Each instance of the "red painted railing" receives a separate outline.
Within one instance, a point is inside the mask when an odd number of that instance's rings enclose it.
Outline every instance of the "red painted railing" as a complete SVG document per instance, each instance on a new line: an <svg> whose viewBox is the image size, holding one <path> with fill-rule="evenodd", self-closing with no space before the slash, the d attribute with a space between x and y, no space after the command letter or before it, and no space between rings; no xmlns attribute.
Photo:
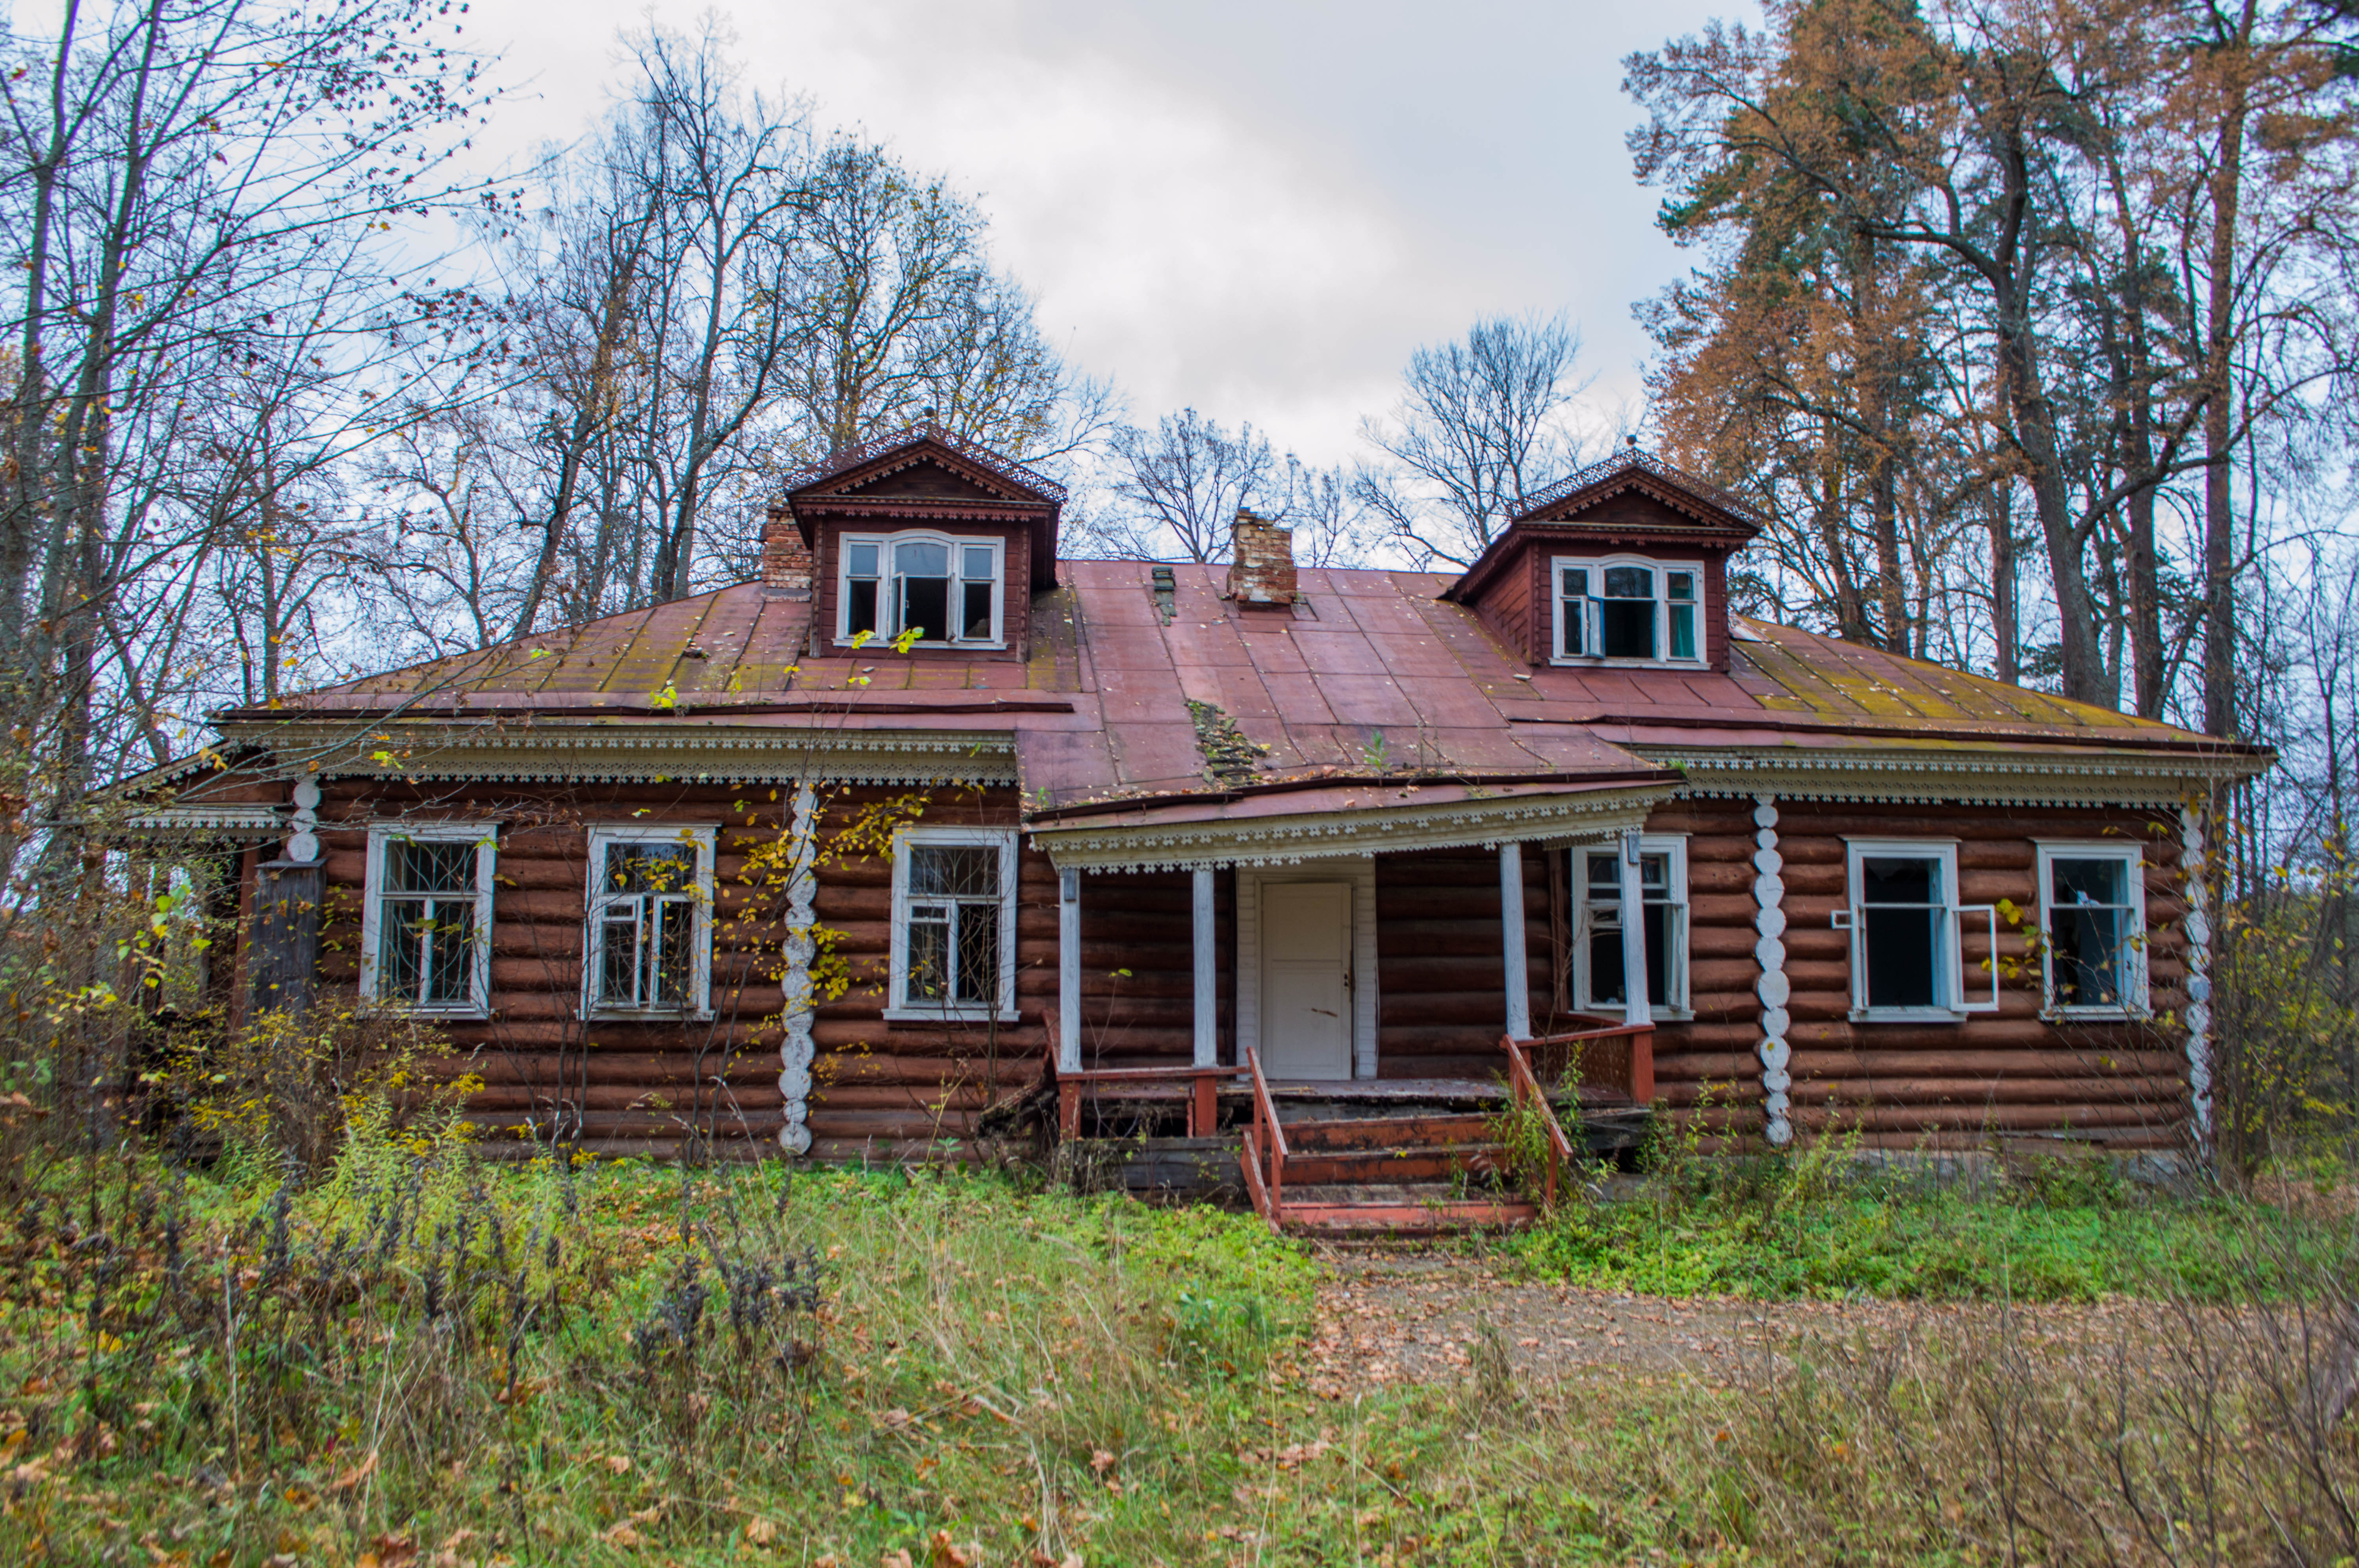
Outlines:
<svg viewBox="0 0 2359 1568"><path fill-rule="evenodd" d="M1542 1073L1561 1082L1570 1075L1576 1083L1619 1088L1635 1105L1649 1105L1654 1095L1653 1024L1647 1023L1616 1025L1524 1040L1504 1035L1501 1043L1507 1058L1511 1101L1518 1107L1533 1107L1541 1119L1547 1149L1543 1205L1554 1206L1563 1168L1572 1163L1575 1153L1542 1085Z"/></svg>
<svg viewBox="0 0 2359 1568"><path fill-rule="evenodd" d="M1587 1030L1531 1038L1520 1042L1538 1077L1560 1081L1570 1074L1582 1084L1618 1089L1637 1106L1650 1105L1655 1096L1652 1022L1640 1023L1617 1023Z"/></svg>
<svg viewBox="0 0 2359 1568"><path fill-rule="evenodd" d="M1503 1036L1502 1044L1507 1056L1510 1096L1514 1106L1532 1108L1541 1120L1546 1146L1546 1165L1542 1206L1553 1207L1557 1197L1561 1169L1571 1163L1575 1156L1571 1145L1533 1070L1523 1046L1512 1036Z"/></svg>
<svg viewBox="0 0 2359 1568"><path fill-rule="evenodd" d="M1212 1137L1217 1130L1217 1082L1237 1075L1234 1065L1192 1065L1098 1068L1054 1073L1059 1097L1060 1134L1066 1139L1079 1136L1080 1108L1086 1091L1093 1086L1153 1085L1188 1080L1187 1136L1193 1138Z"/></svg>
<svg viewBox="0 0 2359 1568"><path fill-rule="evenodd" d="M1276 1232L1282 1223L1284 1167L1289 1152L1256 1048L1246 1050L1246 1062L1253 1095L1253 1118L1245 1136L1242 1164L1249 1194L1256 1208Z"/></svg>

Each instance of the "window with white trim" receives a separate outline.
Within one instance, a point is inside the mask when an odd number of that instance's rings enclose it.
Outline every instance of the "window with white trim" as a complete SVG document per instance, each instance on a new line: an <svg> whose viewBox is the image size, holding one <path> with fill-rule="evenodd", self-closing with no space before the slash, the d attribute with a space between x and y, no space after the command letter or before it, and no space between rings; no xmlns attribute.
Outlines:
<svg viewBox="0 0 2359 1568"><path fill-rule="evenodd" d="M2048 1011L2064 1016L2127 1017L2147 1011L2147 999L2144 948L2145 906L2142 857L2136 848L2121 844L2040 842L2037 848L2044 995Z"/></svg>
<svg viewBox="0 0 2359 1568"><path fill-rule="evenodd" d="M1619 1011L1625 1007L1625 924L1622 906L1620 846L1578 847L1572 852L1572 995L1579 1010ZM1645 946L1645 977L1651 1015L1659 1020L1689 1016L1688 900L1684 837L1646 835L1639 839L1640 921Z"/></svg>
<svg viewBox="0 0 2359 1568"><path fill-rule="evenodd" d="M838 641L890 641L912 630L917 643L961 645L995 645L1002 643L1003 540L901 531L887 535L844 535L839 542Z"/></svg>
<svg viewBox="0 0 2359 1568"><path fill-rule="evenodd" d="M1596 659L1643 663L1701 664L1703 657L1701 617L1703 570L1698 563L1665 563L1639 557L1582 559L1558 557L1550 563L1557 660Z"/></svg>
<svg viewBox="0 0 2359 1568"><path fill-rule="evenodd" d="M1848 902L1832 916L1834 926L1850 931L1853 1017L1868 1021L1952 1021L1968 1012L1997 1010L1998 973L1991 957L1995 951L1996 914L1993 905L1964 905L1958 901L1957 852L1954 841L1917 839L1853 839L1847 841ZM1985 950L1970 982L1963 956L1967 922L1973 921Z"/></svg>
<svg viewBox="0 0 2359 1568"><path fill-rule="evenodd" d="M489 946L497 827L483 823L420 824L378 823L369 828L365 873L360 989L362 999L380 1005L427 1013L483 1017L489 1006Z"/></svg>
<svg viewBox="0 0 2359 1568"><path fill-rule="evenodd" d="M1014 1021L1015 1011L1016 837L1013 829L913 827L901 830L895 852L890 1004L886 1018Z"/></svg>
<svg viewBox="0 0 2359 1568"><path fill-rule="evenodd" d="M715 827L708 826L629 825L590 828L583 1007L592 1016L703 1015L709 1008L711 923Z"/></svg>

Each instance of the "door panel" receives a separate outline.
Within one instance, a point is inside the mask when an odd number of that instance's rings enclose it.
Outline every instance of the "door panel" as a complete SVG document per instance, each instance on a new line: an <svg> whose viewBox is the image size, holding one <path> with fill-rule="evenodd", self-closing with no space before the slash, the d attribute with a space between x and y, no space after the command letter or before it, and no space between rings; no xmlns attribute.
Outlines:
<svg viewBox="0 0 2359 1568"><path fill-rule="evenodd" d="M1262 980L1261 1054L1266 1074L1275 1078L1349 1079L1353 1070L1350 978L1352 887L1348 882L1274 882L1262 884Z"/></svg>

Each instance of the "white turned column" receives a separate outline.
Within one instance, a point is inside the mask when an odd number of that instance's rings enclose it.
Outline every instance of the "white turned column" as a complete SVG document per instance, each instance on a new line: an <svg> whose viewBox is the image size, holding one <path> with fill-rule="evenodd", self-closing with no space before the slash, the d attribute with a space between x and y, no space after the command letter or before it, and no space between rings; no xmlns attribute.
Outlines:
<svg viewBox="0 0 2359 1568"><path fill-rule="evenodd" d="M1193 916L1193 1059L1195 1065L1213 1065L1218 1064L1216 931L1215 926L1214 871L1209 868L1198 868L1192 872Z"/></svg>
<svg viewBox="0 0 2359 1568"><path fill-rule="evenodd" d="M814 786L804 781L795 788L790 823L785 977L785 1026L779 1082L785 1119L777 1138L781 1148L792 1155L807 1153L812 1141L806 1119L815 1053L811 967L815 954L816 836L818 806Z"/></svg>
<svg viewBox="0 0 2359 1568"><path fill-rule="evenodd" d="M1060 871L1060 1015L1059 1064L1061 1070L1081 1070L1081 954L1079 871L1069 869Z"/></svg>
<svg viewBox="0 0 2359 1568"><path fill-rule="evenodd" d="M1521 843L1500 845L1499 855L1506 1033L1518 1040L1531 1036L1525 901Z"/></svg>
<svg viewBox="0 0 2359 1568"><path fill-rule="evenodd" d="M2191 1112L2198 1148L2209 1158L2212 1130L2212 1081L2209 1038L2212 933L2209 907L2209 885L2205 872L2205 838L2201 807L2191 804L2181 807L2182 833L2181 871L2188 911L2185 920L2188 1006L2185 1012Z"/></svg>
<svg viewBox="0 0 2359 1568"><path fill-rule="evenodd" d="M1776 829L1779 815L1770 795L1756 795L1753 818L1756 827L1753 892L1756 903L1755 954L1761 971L1756 984L1762 1036L1756 1052L1761 1064L1765 1138L1773 1147L1783 1147L1791 1141L1790 1103L1789 983L1782 969L1787 953L1781 937L1788 923L1782 910L1782 859Z"/></svg>
<svg viewBox="0 0 2359 1568"><path fill-rule="evenodd" d="M1618 859L1626 1024L1641 1024L1651 1020L1650 1000L1647 989L1643 897L1638 830L1630 828L1623 833Z"/></svg>

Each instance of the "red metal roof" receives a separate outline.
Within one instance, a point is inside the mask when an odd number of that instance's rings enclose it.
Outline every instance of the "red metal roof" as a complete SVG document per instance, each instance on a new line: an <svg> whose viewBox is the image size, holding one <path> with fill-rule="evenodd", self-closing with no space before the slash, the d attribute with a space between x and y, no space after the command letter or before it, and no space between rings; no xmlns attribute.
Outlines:
<svg viewBox="0 0 2359 1568"><path fill-rule="evenodd" d="M1241 610L1223 598L1220 568L1180 564L1168 619L1146 562L1062 562L1062 587L1034 598L1030 659L808 651L810 603L751 583L302 695L274 709L231 710L223 721L365 712L389 719L531 714L538 723L599 723L668 715L683 724L1013 730L1027 808L1054 816L1093 809L1164 810L1197 799L1247 812L1336 809L1336 793L1421 780L1503 788L1595 784L1660 773L1639 752L1662 748L1924 746L2256 754L2193 733L1796 630L1751 622L1733 642L1729 672L1525 666L1465 607L1441 600L1449 577L1383 570L1303 569L1293 610Z"/></svg>

